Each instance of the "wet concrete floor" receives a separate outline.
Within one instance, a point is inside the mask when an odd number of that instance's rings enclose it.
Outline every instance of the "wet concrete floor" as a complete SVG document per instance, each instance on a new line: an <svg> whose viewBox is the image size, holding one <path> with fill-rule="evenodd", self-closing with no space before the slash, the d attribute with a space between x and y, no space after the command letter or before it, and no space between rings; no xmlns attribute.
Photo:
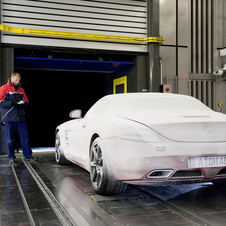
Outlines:
<svg viewBox="0 0 226 226"><path fill-rule="evenodd" d="M61 166L56 164L53 151L44 153L34 153L38 160L30 163L54 195L74 221L76 225L83 226L122 225L126 226L161 225L183 226L190 225L226 225L226 185L214 185L211 183L148 187L146 186L129 186L125 192L119 195L113 196L100 196L95 193L90 182L89 173L74 164L67 166ZM2 226L25 225L30 225L29 220L10 166L6 156L0 156L0 204L1 210L0 221ZM62 225L41 191L23 163L21 159L22 155L17 156L18 161L14 168L16 172L32 215L36 225Z"/></svg>

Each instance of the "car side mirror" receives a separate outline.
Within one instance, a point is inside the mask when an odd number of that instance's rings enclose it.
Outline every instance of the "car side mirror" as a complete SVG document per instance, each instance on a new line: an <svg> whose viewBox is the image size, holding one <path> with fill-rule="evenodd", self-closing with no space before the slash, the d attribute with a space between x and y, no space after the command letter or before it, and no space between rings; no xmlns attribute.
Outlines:
<svg viewBox="0 0 226 226"><path fill-rule="evenodd" d="M81 118L82 112L80 109L76 109L76 110L71 111L69 115L70 118Z"/></svg>

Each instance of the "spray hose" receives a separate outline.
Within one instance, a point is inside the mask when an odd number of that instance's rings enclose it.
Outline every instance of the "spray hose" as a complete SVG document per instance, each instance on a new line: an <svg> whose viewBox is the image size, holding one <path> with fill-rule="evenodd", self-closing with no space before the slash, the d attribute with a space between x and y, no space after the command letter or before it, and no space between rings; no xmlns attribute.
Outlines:
<svg viewBox="0 0 226 226"><path fill-rule="evenodd" d="M10 116L4 127L3 131L0 133L0 137L5 131L5 129L7 125L8 124L11 117L11 114ZM13 107L12 106L10 110L9 108L9 110L2 118L2 120L13 110L14 106Z"/></svg>

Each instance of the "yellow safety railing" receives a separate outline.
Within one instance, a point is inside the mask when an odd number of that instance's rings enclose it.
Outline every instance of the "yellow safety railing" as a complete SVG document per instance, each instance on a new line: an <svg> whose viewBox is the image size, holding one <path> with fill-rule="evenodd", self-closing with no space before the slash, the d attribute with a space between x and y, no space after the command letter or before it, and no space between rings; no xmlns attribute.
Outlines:
<svg viewBox="0 0 226 226"><path fill-rule="evenodd" d="M65 32L60 31L44 30L33 29L25 28L21 28L11 27L1 24L0 25L0 30L12 33L16 33L34 35L52 36L61 37L73 38L82 39L92 39L106 41L126 42L145 43L152 42L159 43L163 44L165 42L165 38L161 37L148 37L144 38L138 37L115 36L109 35L91 34L85 33Z"/></svg>

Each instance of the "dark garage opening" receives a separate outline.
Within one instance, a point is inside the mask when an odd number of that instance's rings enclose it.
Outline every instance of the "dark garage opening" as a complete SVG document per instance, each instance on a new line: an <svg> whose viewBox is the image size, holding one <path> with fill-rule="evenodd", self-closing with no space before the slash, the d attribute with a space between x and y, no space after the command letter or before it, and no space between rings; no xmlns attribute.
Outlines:
<svg viewBox="0 0 226 226"><path fill-rule="evenodd" d="M55 137L54 135L56 126L66 121L70 120L69 115L70 111L74 109L81 109L84 115L87 111L97 100L105 95L104 85L105 79L105 74L98 73L82 72L59 71L37 70L31 70L17 69L16 71L22 75L22 83L29 100L29 104L26 110L27 125L30 138L29 144L33 147L53 147L55 144Z"/></svg>
<svg viewBox="0 0 226 226"><path fill-rule="evenodd" d="M82 117L97 100L106 95L112 93L113 85L112 80L114 73L123 69L134 65L134 55L91 53L83 52L77 53L52 50L46 50L42 49L38 50L14 48L14 63L15 71L22 75L22 83L29 100L29 104L26 110L26 117L28 130L30 138L29 142L32 148L47 147L51 147L55 146L55 130L57 126L69 120L69 113L75 109L82 109ZM15 135L15 148L21 148L20 144L18 134Z"/></svg>

